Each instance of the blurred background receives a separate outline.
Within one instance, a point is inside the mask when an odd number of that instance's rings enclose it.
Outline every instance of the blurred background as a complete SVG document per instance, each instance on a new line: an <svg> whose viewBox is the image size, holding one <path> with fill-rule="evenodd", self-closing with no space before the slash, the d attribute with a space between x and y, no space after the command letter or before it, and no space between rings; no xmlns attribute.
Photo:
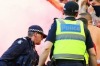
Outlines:
<svg viewBox="0 0 100 66"><path fill-rule="evenodd" d="M29 26L35 24L39 25L43 28L45 33L48 34L48 30L50 29L50 25L52 24L53 20L53 18L58 17L62 17L61 13L62 14L60 11L59 11L48 2L45 0L0 0L0 56L2 55L13 42L16 39L22 37L27 36L27 31ZM42 41L40 46L36 46L37 51L40 53L42 51L38 50L44 46L43 42L44 43L43 41Z"/></svg>

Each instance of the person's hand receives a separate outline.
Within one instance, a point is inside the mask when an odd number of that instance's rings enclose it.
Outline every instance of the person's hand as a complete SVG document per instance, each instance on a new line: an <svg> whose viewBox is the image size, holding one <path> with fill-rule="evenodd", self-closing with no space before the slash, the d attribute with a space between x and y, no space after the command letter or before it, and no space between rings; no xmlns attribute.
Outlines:
<svg viewBox="0 0 100 66"><path fill-rule="evenodd" d="M100 28L100 18L99 17L97 18L93 18L94 25Z"/></svg>
<svg viewBox="0 0 100 66"><path fill-rule="evenodd" d="M99 27L100 29L100 20L97 20L97 27Z"/></svg>
<svg viewBox="0 0 100 66"><path fill-rule="evenodd" d="M91 14L95 13L95 12L94 8L90 5L88 8L88 12Z"/></svg>
<svg viewBox="0 0 100 66"><path fill-rule="evenodd" d="M88 3L93 6L94 4L94 2L92 1Z"/></svg>

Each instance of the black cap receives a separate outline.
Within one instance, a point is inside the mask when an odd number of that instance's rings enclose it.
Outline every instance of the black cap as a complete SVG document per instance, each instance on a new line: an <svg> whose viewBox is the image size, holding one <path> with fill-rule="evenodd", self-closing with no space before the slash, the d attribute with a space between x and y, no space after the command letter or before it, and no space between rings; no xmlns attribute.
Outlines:
<svg viewBox="0 0 100 66"><path fill-rule="evenodd" d="M64 7L64 11L71 12L78 12L79 6L76 2L72 1L70 1L66 3Z"/></svg>
<svg viewBox="0 0 100 66"><path fill-rule="evenodd" d="M37 32L43 35L43 38L46 38L47 36L48 35L44 34L43 30L40 26L36 25L33 25L29 27L28 32Z"/></svg>

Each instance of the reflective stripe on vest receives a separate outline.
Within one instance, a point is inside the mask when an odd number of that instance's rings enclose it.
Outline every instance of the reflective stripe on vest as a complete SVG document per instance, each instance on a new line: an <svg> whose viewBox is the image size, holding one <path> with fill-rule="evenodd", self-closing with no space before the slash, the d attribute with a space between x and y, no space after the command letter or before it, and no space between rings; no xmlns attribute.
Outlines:
<svg viewBox="0 0 100 66"><path fill-rule="evenodd" d="M58 34L60 35L56 35L56 40L78 40L86 42L85 41L85 37L81 35L75 34Z"/></svg>
<svg viewBox="0 0 100 66"><path fill-rule="evenodd" d="M73 59L84 59L84 55L80 55L72 54L56 54L52 56L56 59L68 58Z"/></svg>
<svg viewBox="0 0 100 66"><path fill-rule="evenodd" d="M56 40L54 44L53 58L54 57L56 59L67 59L80 60L84 60L84 55L86 51L85 40L86 40L85 36L83 23L79 21L73 21L69 20L57 19L56 21L57 25L56 36Z"/></svg>

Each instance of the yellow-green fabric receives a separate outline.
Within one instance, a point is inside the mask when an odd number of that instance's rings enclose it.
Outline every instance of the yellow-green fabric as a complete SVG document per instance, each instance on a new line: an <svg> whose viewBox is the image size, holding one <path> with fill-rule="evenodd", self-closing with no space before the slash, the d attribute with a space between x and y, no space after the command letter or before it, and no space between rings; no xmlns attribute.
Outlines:
<svg viewBox="0 0 100 66"><path fill-rule="evenodd" d="M89 56L87 52L86 52L84 56L86 61L86 64L90 63L89 62Z"/></svg>
<svg viewBox="0 0 100 66"><path fill-rule="evenodd" d="M62 19L56 19L57 26L56 31L56 40L54 44L54 48L53 55L55 59L67 59L80 60L84 60L84 56L86 51L85 38L86 40L85 35L83 22L79 21L64 20ZM73 27L74 26L76 27Z"/></svg>

